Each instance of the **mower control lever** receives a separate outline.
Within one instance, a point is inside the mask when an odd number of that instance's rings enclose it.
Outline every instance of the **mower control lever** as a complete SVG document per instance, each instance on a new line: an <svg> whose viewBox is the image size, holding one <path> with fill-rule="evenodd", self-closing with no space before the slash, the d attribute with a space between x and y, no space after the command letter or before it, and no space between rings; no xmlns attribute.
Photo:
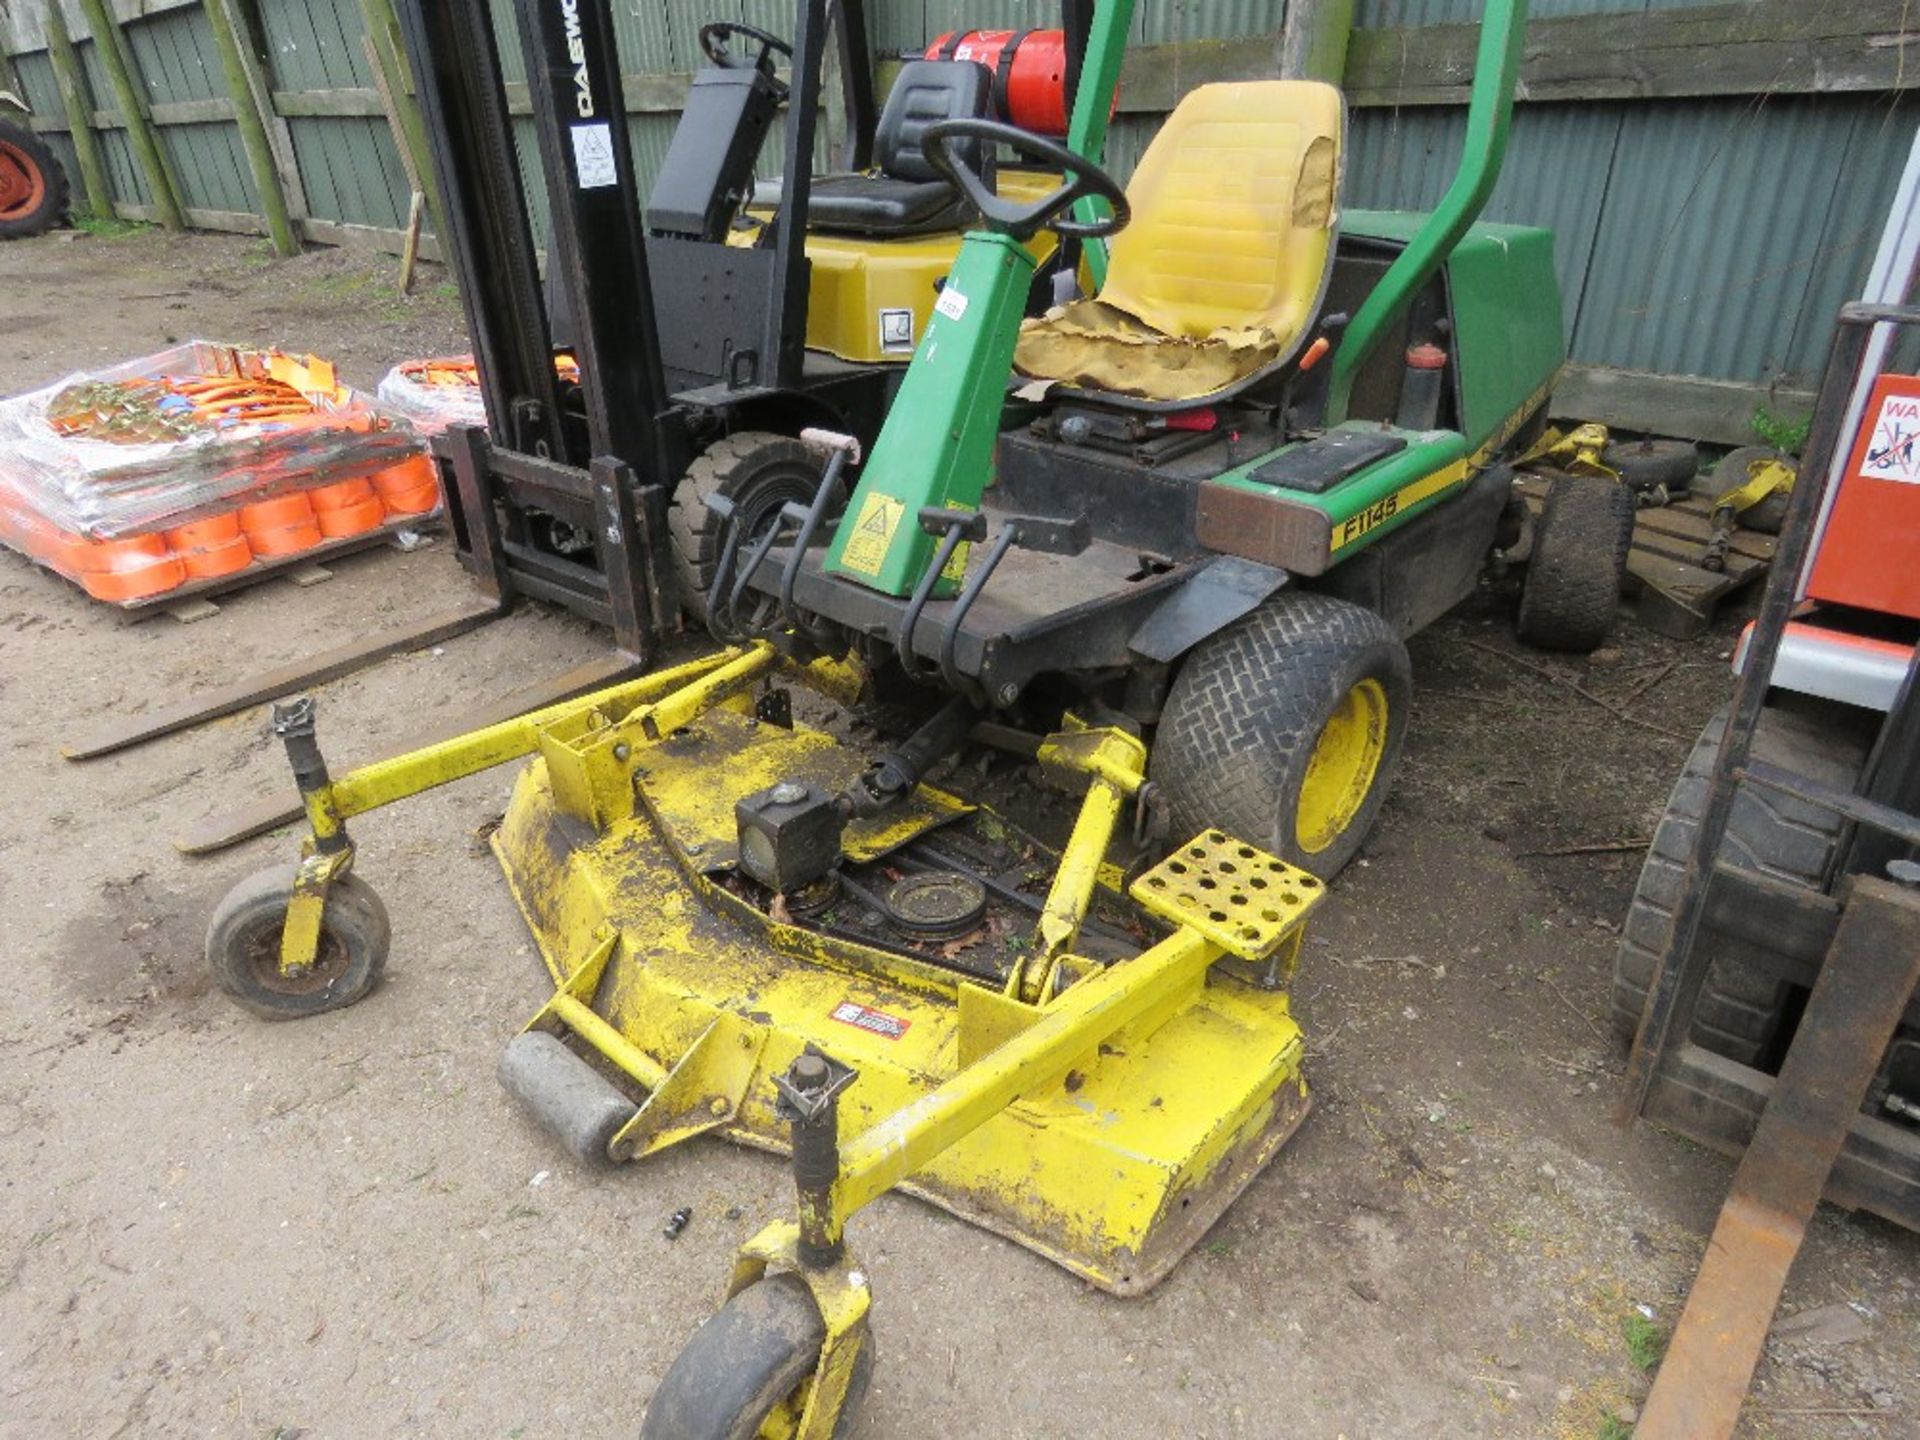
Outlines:
<svg viewBox="0 0 1920 1440"><path fill-rule="evenodd" d="M927 161L948 177L978 209L987 228L1023 241L1049 225L1060 237L1103 238L1120 231L1130 220L1130 206L1121 184L1098 165L1057 141L1000 122L965 118L936 121L921 132L921 147ZM1062 186L1040 200L1024 205L1003 198L959 155L948 149L949 140L978 139L989 145L1005 145L1023 157L1060 169L1066 178ZM1061 218L1078 200L1090 196L1107 200L1113 214L1090 221Z"/></svg>

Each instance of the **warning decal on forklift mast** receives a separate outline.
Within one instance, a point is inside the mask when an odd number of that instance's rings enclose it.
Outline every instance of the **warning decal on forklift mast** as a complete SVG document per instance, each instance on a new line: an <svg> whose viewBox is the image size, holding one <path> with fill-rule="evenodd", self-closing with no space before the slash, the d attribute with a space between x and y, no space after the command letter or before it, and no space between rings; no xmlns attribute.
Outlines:
<svg viewBox="0 0 1920 1440"><path fill-rule="evenodd" d="M902 1038L910 1026L910 1021L852 1001L842 1001L831 1013L830 1018L893 1041Z"/></svg>
<svg viewBox="0 0 1920 1440"><path fill-rule="evenodd" d="M841 554L840 563L847 570L876 577L880 574L889 546L905 512L905 502L879 492L872 492L865 498L848 541Z"/></svg>
<svg viewBox="0 0 1920 1440"><path fill-rule="evenodd" d="M579 189L605 188L617 183L611 128L607 122L574 125L570 131Z"/></svg>

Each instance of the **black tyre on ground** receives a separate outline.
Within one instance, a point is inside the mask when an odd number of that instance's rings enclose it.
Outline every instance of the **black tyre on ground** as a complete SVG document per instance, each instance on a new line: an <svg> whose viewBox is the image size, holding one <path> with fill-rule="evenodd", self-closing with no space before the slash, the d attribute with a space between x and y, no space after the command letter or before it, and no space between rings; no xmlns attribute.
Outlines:
<svg viewBox="0 0 1920 1440"><path fill-rule="evenodd" d="M0 240L32 237L51 228L67 216L69 199L68 180L62 167L46 143L23 125L0 118Z"/></svg>
<svg viewBox="0 0 1920 1440"><path fill-rule="evenodd" d="M1540 648L1578 653L1591 652L1603 642L1614 625L1633 534L1635 511L1633 496L1626 487L1604 476L1560 475L1552 481L1536 524L1515 627L1521 640Z"/></svg>
<svg viewBox="0 0 1920 1440"><path fill-rule="evenodd" d="M725 528L704 503L715 493L733 501L744 532L743 548L764 532L788 501L811 502L824 467L819 457L794 437L764 432L742 431L715 442L691 463L675 490L670 513L670 529L684 610L703 622L707 614L707 594L719 562Z"/></svg>
<svg viewBox="0 0 1920 1440"><path fill-rule="evenodd" d="M641 1440L747 1440L766 1435L789 1437L797 1429L804 1386L817 1364L824 1337L824 1324L804 1282L794 1275L773 1275L743 1290L700 1326L676 1359L650 1401L640 1432ZM834 1431L835 1440L851 1434L872 1368L873 1342L869 1334L856 1361L846 1403Z"/></svg>
<svg viewBox="0 0 1920 1440"><path fill-rule="evenodd" d="M1233 625L1202 642L1184 659L1168 698L1152 751L1150 776L1167 794L1176 842L1216 827L1330 880L1355 855L1377 816L1398 765L1412 689L1407 651L1392 627L1376 613L1336 597L1285 589Z"/></svg>
<svg viewBox="0 0 1920 1440"><path fill-rule="evenodd" d="M1600 462L1616 472L1627 486L1636 491L1650 491L1663 485L1673 495L1684 494L1699 469L1699 455L1696 447L1688 441L1644 439L1637 441L1616 442L1603 447Z"/></svg>
<svg viewBox="0 0 1920 1440"><path fill-rule="evenodd" d="M1656 960L1668 941L1683 874L1706 798L1706 781L1727 719L1724 711L1710 719L1685 764L1658 825L1631 902L1616 959L1611 1010L1612 1028L1623 1043L1630 1044L1638 1025ZM1726 833L1722 862L1810 891L1822 890L1842 831L1839 817L1758 787L1744 786L1737 793ZM1703 929L1700 944L1713 946L1713 958L1696 1007L1692 1039L1712 1051L1746 1065L1769 1055L1788 1016L1788 987L1766 961L1743 946L1717 944ZM1850 791L1866 758L1862 739L1830 715L1773 707L1763 711L1751 744L1753 757Z"/></svg>
<svg viewBox="0 0 1920 1440"><path fill-rule="evenodd" d="M1750 446L1732 450L1716 464L1712 477L1712 490L1716 498L1747 484L1766 464L1779 463L1796 469L1794 458L1781 451L1765 446ZM1785 518L1790 492L1781 489L1767 496L1736 517L1740 526L1762 533L1778 535Z"/></svg>
<svg viewBox="0 0 1920 1440"><path fill-rule="evenodd" d="M387 912L372 887L350 874L335 879L328 889L316 962L305 975L290 978L279 973L279 946L292 890L291 867L279 866L250 875L228 892L212 916L206 943L207 960L220 987L241 1007L266 1020L296 1019L346 1007L362 999L375 988L384 969L392 937Z"/></svg>

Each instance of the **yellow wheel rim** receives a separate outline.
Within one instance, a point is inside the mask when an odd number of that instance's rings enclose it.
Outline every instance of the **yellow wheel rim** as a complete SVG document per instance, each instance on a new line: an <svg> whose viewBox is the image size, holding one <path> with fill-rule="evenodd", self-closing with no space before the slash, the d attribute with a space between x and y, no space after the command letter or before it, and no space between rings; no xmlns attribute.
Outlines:
<svg viewBox="0 0 1920 1440"><path fill-rule="evenodd" d="M1349 828L1370 793L1386 746L1389 712L1386 690L1378 681L1366 678L1350 689L1330 716L1317 739L1302 782L1296 817L1296 838L1301 850L1311 855L1326 850Z"/></svg>

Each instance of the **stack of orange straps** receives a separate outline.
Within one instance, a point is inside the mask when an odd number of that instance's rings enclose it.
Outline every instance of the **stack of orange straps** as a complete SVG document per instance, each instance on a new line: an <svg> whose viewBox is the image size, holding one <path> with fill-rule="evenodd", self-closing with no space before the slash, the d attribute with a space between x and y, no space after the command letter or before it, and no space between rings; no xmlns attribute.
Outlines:
<svg viewBox="0 0 1920 1440"><path fill-rule="evenodd" d="M242 490L190 506L175 525L138 526L140 533L95 536L60 525L27 502L18 487L0 482L0 538L74 581L95 598L129 605L189 584L276 565L322 545L415 520L438 509L440 497L435 467L416 440L395 460L391 443L358 464L334 464L333 470L379 465L362 475L326 483L299 445L299 432L311 432L318 448L337 444L343 435L391 430L391 422L363 403L324 409L290 379L323 383L342 398L351 394L332 385L332 368L319 362L276 364L289 358L268 354L264 373L240 373L159 376L69 384L47 403L43 423L59 438L146 446L195 433L272 438L249 454Z"/></svg>
<svg viewBox="0 0 1920 1440"><path fill-rule="evenodd" d="M455 424L484 428L487 424L477 364L472 354L406 360L395 366L381 381L375 394L382 403L406 415L422 433L437 434ZM580 371L574 355L561 350L555 354L555 374L563 385L579 385Z"/></svg>

